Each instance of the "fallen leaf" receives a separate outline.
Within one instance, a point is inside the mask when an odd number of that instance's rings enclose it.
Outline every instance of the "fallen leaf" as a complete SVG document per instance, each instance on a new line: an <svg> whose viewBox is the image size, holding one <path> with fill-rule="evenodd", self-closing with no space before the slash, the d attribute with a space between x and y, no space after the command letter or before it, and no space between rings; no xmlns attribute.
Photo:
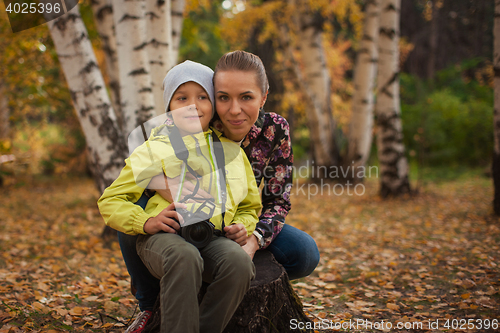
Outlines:
<svg viewBox="0 0 500 333"><path fill-rule="evenodd" d="M337 289L337 285L332 283L328 283L323 287L326 289Z"/></svg>
<svg viewBox="0 0 500 333"><path fill-rule="evenodd" d="M391 303L387 303L386 307L387 305L387 309L388 308L395 311L399 311L399 306L397 304Z"/></svg>
<svg viewBox="0 0 500 333"><path fill-rule="evenodd" d="M80 307L76 306L78 307L75 307L69 310L69 314L73 316L81 316L83 314L84 308Z"/></svg>
<svg viewBox="0 0 500 333"><path fill-rule="evenodd" d="M463 287L467 289L470 289L476 286L476 283L473 281L469 279L465 279L462 284Z"/></svg>

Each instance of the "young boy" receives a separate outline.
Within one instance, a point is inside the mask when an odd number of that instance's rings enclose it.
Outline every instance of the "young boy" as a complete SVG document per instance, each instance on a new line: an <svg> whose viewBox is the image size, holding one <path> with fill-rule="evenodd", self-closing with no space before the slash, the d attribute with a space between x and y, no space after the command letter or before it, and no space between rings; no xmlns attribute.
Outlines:
<svg viewBox="0 0 500 333"><path fill-rule="evenodd" d="M255 273L255 269L251 260L238 243L225 237L214 235L209 244L199 250L176 233L182 220L175 211L175 206L194 211L202 205L196 197L183 205L170 203L157 194L149 200L144 210L134 203L139 199L152 178L161 173L170 178L176 177L185 178L188 173L195 175L196 186L213 196L216 209L209 221L221 232L224 226L246 228L247 235L251 235L258 220L257 215L261 207L260 198L251 167L246 156L239 147L215 130L209 128L209 123L214 111L214 98L212 81L213 71L207 67L189 60L171 69L164 80L164 101L172 125L164 125L154 129L148 141L134 150L116 181L106 189L98 202L100 211L107 225L126 234L140 234L137 243L137 252L152 275L160 280L161 296L162 332L222 332L248 289ZM214 140L216 134L224 150L224 167L220 168L221 161L216 157ZM188 154L182 160L178 157L172 143L180 138ZM210 283L202 302L198 305L198 293L202 280ZM221 188L221 177L225 180L226 188ZM179 190L174 201L181 199ZM173 133L178 133L182 138L172 137ZM221 175L220 169L224 170L225 176Z"/></svg>

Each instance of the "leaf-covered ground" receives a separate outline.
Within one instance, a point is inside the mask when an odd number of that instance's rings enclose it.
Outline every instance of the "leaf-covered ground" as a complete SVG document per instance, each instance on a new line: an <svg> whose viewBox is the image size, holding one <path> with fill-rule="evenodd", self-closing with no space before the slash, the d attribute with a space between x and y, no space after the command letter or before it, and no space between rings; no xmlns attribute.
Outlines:
<svg viewBox="0 0 500 333"><path fill-rule="evenodd" d="M442 330L462 332L478 329L500 331L500 220L492 215L493 190L490 179L474 177L463 180L426 186L417 197L382 201L376 194L377 184L369 181L364 196L317 196L311 200L295 197L293 213L289 222L310 232L316 240L321 250L321 263L311 276L295 285L307 308L316 318L318 328L337 328L342 327L362 331L376 331L383 328L401 331L413 331Z"/></svg>
<svg viewBox="0 0 500 333"><path fill-rule="evenodd" d="M365 195L293 195L293 211L286 222L309 232L316 240L321 252L320 265L310 277L294 282L295 289L300 295L306 310L315 321L317 331L333 330L368 332L391 328L395 331L473 331L482 326L482 331L499 331L500 311L500 222L492 213L491 203L493 192L490 179L471 177L463 180L427 185L416 197L381 201L377 195L377 182L368 181ZM82 331L91 332L122 331L136 310L136 303L129 290L129 279L117 243L103 244L100 235L103 223L96 206L98 194L91 179L74 179L41 180L33 184L3 189L4 197L0 205L0 332L38 331L43 332ZM304 323L291 323L299 328Z"/></svg>

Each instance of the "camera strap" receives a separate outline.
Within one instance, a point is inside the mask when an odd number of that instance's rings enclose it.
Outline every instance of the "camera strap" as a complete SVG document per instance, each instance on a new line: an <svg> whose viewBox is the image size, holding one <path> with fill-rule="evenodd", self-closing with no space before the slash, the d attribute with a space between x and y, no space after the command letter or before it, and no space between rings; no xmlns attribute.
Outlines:
<svg viewBox="0 0 500 333"><path fill-rule="evenodd" d="M212 136L214 153L215 157L215 164L216 162L215 168L219 175L218 179L219 181L219 191L221 199L222 215L222 233L224 236L224 230L225 224L224 220L225 216L225 211L226 207L225 206L227 198L226 183L225 157L222 143L216 133L212 131L213 135Z"/></svg>
<svg viewBox="0 0 500 333"><path fill-rule="evenodd" d="M225 205L227 200L225 166L225 159L223 146L217 135L213 131L213 135L210 136L210 143L213 148L213 154L215 155L214 166L215 172L219 173L217 188L220 195L222 217L222 235L224 235L224 230L225 224L224 220L225 216ZM184 198L184 202L190 198L194 198L198 191L200 186L198 178L199 175L189 166L188 162L189 152L186 147L178 128L174 125L170 130L170 134L169 138L177 158L183 161L188 170L195 178L197 182L192 194L188 195Z"/></svg>
<svg viewBox="0 0 500 333"><path fill-rule="evenodd" d="M189 152L186 147L179 130L175 125L170 130L169 138L175 153L176 157L184 162L184 164L190 173L194 176L196 180L196 184L192 194L188 195L184 198L184 202L190 199L190 198L194 198L199 189L200 186L198 178L200 176L189 166L188 162Z"/></svg>

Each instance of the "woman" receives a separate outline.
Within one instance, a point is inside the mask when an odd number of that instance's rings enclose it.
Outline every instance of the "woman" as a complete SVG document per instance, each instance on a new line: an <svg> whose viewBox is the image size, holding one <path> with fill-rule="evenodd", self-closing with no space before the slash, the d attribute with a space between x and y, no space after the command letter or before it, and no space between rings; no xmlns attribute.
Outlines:
<svg viewBox="0 0 500 333"><path fill-rule="evenodd" d="M247 237L244 230L233 229L225 235L243 245L243 249L252 257L257 250L265 248L272 252L278 262L282 264L291 280L307 276L314 270L319 261L319 252L313 239L308 234L284 223L291 206L290 195L292 183L292 173L293 157L288 124L284 118L274 113L264 113L263 108L266 101L269 87L265 69L259 57L245 51L235 51L226 54L219 60L214 72L215 103L217 115L213 122L213 126L220 130L227 138L240 143L251 164L258 187L263 181L262 196L262 211L254 234ZM137 290L135 295L139 302L141 312L135 321L126 332L140 332L148 320L159 290L158 280L151 276L135 251L135 237L119 233L120 246L134 286ZM169 191L160 192L167 200L172 201Z"/></svg>

